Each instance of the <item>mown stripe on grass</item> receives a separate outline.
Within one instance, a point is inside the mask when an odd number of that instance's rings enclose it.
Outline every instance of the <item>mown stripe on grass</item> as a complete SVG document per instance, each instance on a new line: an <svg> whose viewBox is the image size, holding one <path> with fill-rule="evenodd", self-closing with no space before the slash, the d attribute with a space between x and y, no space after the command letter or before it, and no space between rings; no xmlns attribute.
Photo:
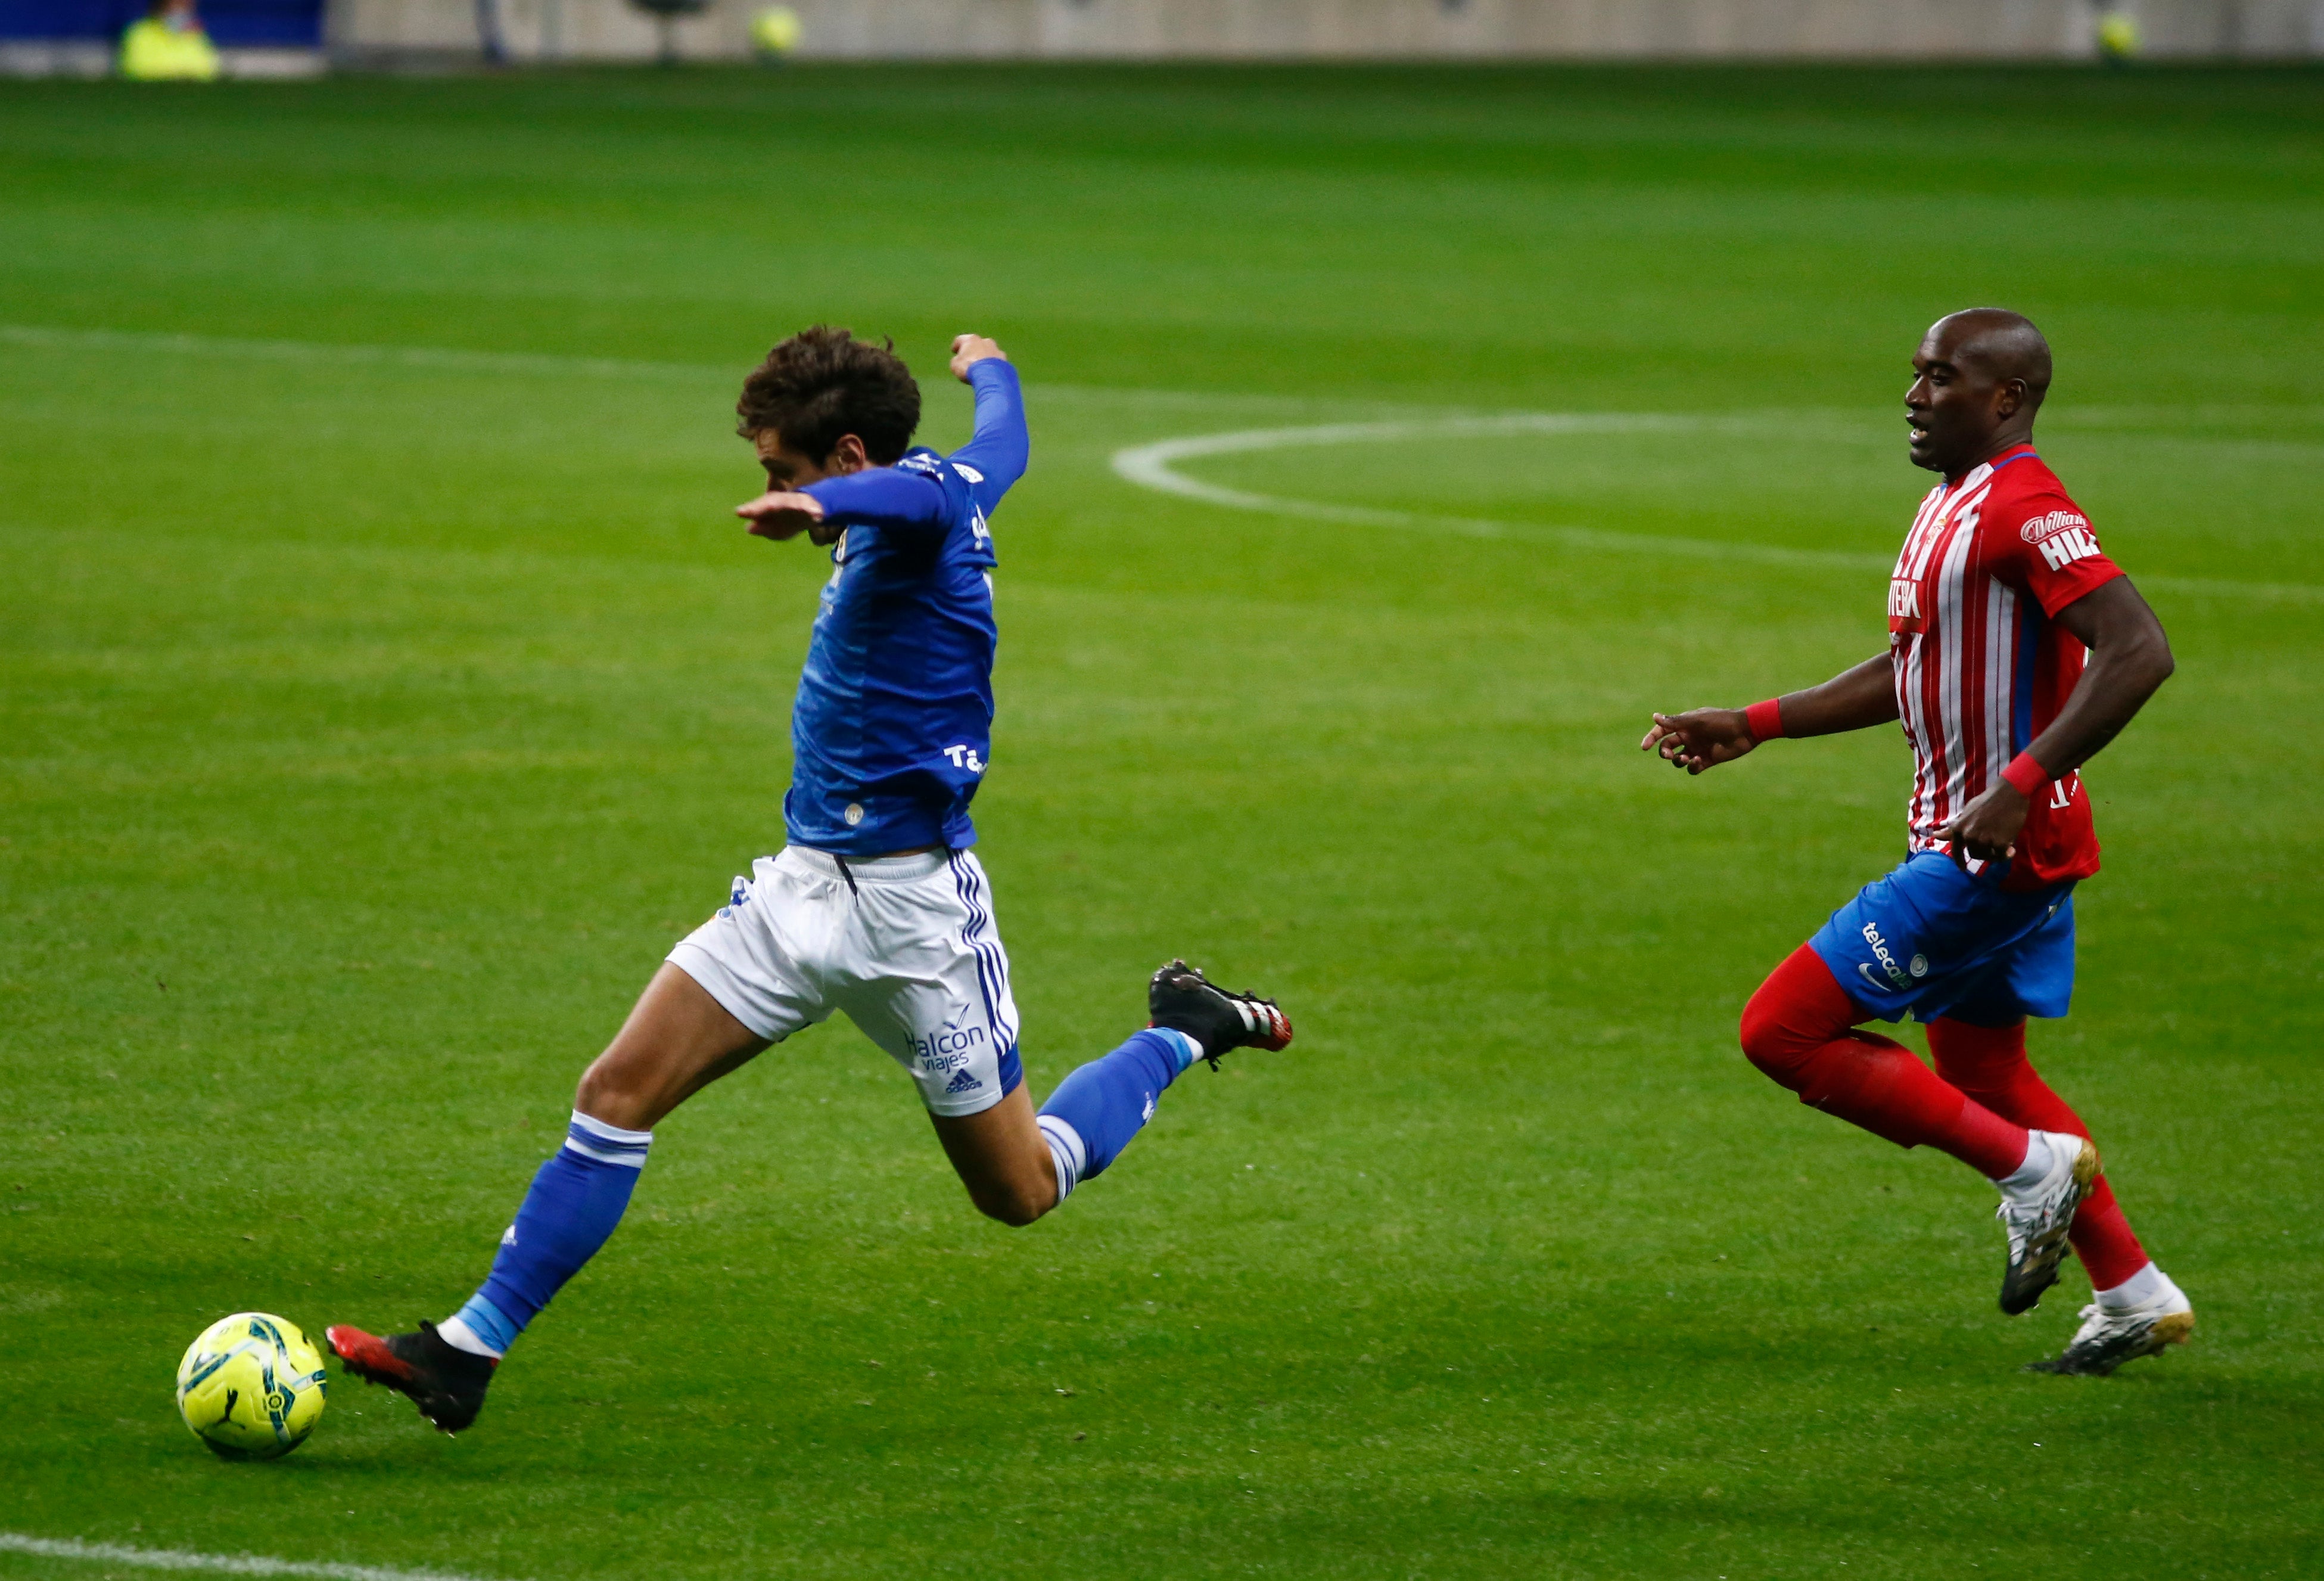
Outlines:
<svg viewBox="0 0 2324 1581"><path fill-rule="evenodd" d="M14 1532L0 1532L0 1550L42 1558L162 1570L210 1572L250 1576L315 1577L321 1581L477 1581L454 1572L401 1569L347 1564L286 1560L257 1556L208 1554L189 1550L145 1549L69 1539L46 1539Z"/></svg>

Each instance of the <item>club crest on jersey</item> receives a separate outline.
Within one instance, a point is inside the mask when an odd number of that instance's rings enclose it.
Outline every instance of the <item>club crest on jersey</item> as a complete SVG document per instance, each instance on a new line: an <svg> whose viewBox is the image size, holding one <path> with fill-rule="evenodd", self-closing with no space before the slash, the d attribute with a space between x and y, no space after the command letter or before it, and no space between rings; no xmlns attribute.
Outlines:
<svg viewBox="0 0 2324 1581"><path fill-rule="evenodd" d="M2100 551L2089 523L2080 512L2061 509L2029 520L2019 529L2022 540L2039 550L2050 569L2059 569L2075 561L2098 555Z"/></svg>

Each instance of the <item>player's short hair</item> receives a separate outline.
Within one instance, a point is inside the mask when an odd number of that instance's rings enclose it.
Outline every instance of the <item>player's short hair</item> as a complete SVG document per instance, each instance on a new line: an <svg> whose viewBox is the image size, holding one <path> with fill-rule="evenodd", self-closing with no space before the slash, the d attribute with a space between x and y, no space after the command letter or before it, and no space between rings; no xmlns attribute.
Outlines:
<svg viewBox="0 0 2324 1581"><path fill-rule="evenodd" d="M747 438L772 430L785 447L818 461L830 456L844 434L856 434L872 463L887 466L901 458L909 445L920 415L920 392L906 364L894 353L892 339L877 344L855 338L848 328L816 325L780 341L746 378L738 404L738 431Z"/></svg>

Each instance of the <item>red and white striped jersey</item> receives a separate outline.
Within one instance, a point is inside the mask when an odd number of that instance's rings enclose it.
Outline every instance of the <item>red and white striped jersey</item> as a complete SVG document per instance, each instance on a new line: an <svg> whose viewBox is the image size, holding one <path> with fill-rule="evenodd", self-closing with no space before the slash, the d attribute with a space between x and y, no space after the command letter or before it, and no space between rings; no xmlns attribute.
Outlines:
<svg viewBox="0 0 2324 1581"><path fill-rule="evenodd" d="M2081 643L2050 617L2122 572L2102 551L2089 521L2031 447L2018 447L1932 490L1922 503L1894 569L1888 596L1891 650L1902 726L1916 757L1908 813L1910 850L1943 850L1937 831L1997 781L2004 767L2056 717L2080 676L2087 654ZM2099 849L2080 775L2070 772L2037 796L2019 843L2009 882L2030 886L2089 876L2098 868Z"/></svg>

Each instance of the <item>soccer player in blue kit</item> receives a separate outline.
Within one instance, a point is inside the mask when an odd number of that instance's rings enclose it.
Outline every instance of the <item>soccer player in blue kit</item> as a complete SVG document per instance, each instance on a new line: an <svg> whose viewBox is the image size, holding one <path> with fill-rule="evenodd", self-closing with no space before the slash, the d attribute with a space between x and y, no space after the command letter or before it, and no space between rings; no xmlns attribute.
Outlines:
<svg viewBox="0 0 2324 1581"><path fill-rule="evenodd" d="M893 350L819 326L782 341L747 379L737 411L768 477L768 491L737 509L755 535L829 547L834 571L822 594L793 713L794 778L784 802L788 844L733 883L726 906L673 948L611 1044L581 1077L565 1142L538 1171L480 1289L444 1322L384 1336L335 1324L326 1336L348 1373L407 1394L438 1428L456 1433L475 1420L501 1356L558 1289L603 1246L624 1212L660 1119L696 1092L799 1030L840 1010L913 1076L945 1151L979 1210L1009 1225L1031 1224L1113 1161L1178 1073L1238 1048L1285 1049L1293 1029L1273 1001L1220 989L1177 959L1148 982L1149 1027L1065 1077L1037 1115L1022 1082L1016 1007L968 807L989 765L993 650L991 513L1028 466L1028 440L1016 371L991 338L957 337L950 370L976 393L973 439L948 458L909 443L919 419L919 389Z"/></svg>

